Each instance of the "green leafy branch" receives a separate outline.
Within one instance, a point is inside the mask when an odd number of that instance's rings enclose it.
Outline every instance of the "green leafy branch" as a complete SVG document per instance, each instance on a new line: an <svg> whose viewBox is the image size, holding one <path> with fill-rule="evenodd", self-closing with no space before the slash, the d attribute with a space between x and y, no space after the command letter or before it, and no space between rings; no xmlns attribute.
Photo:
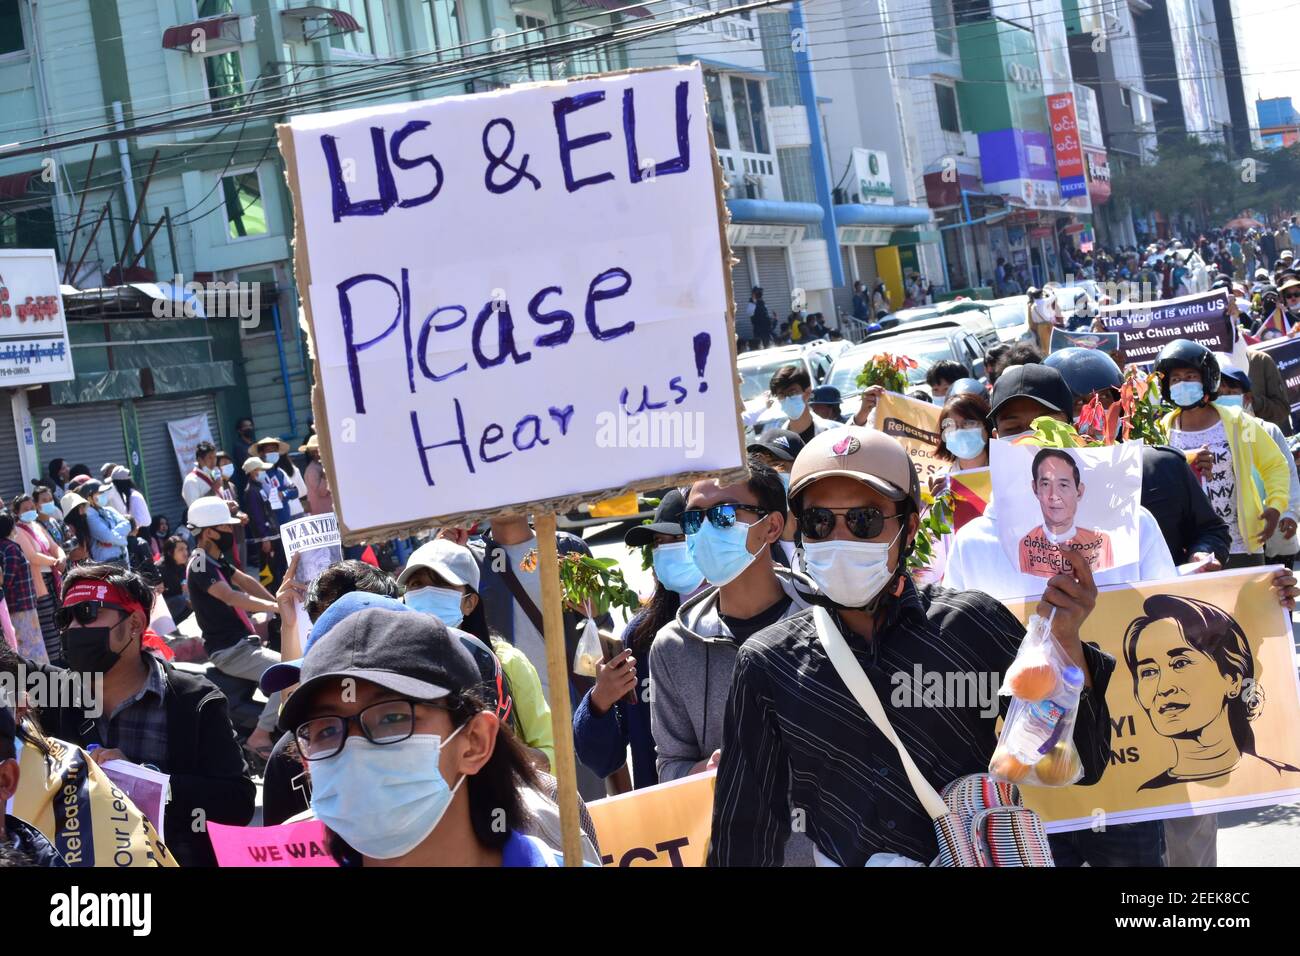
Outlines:
<svg viewBox="0 0 1300 956"><path fill-rule="evenodd" d="M922 495L923 502L928 506L921 519L912 551L908 559L907 565L909 570L928 568L934 559L935 542L943 535L952 533L952 522L955 506L955 497L949 488L945 487L937 496L923 490Z"/></svg>

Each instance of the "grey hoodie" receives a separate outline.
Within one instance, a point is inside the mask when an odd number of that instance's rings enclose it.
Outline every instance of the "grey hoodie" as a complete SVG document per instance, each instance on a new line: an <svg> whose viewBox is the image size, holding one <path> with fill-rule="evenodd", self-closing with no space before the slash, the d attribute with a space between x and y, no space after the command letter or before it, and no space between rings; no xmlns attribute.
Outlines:
<svg viewBox="0 0 1300 956"><path fill-rule="evenodd" d="M687 776L694 765L722 747L725 711L739 646L718 614L719 589L712 586L681 605L675 620L664 626L655 637L649 653L651 726L657 754L657 766L660 784ZM809 606L807 595L817 589L806 576L776 565L775 574L791 602L782 619L792 617Z"/></svg>

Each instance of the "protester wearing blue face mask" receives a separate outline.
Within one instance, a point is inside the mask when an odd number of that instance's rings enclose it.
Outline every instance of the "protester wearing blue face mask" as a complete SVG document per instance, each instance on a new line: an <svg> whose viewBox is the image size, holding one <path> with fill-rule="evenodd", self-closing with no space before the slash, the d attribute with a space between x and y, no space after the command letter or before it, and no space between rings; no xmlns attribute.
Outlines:
<svg viewBox="0 0 1300 956"><path fill-rule="evenodd" d="M814 415L811 408L812 390L809 374L802 365L788 365L778 369L769 382L769 394L778 401L785 417L775 422L773 427L793 432L806 442L814 436L832 428L840 427L841 423Z"/></svg>
<svg viewBox="0 0 1300 956"><path fill-rule="evenodd" d="M268 436L259 441L252 454L261 459L267 466L263 478L279 523L283 524L294 517L291 501L300 497L301 492L290 479L280 464L282 456L287 456L289 448L288 443L272 436Z"/></svg>
<svg viewBox="0 0 1300 956"><path fill-rule="evenodd" d="M738 651L749 638L767 626L807 608L814 587L808 578L773 563L770 546L779 540L787 518L786 492L776 473L754 457L749 458L750 479L728 486L707 479L691 486L681 521L689 552L710 586L682 604L674 620L659 631L650 649L652 731L657 750L660 781L674 780L715 767L721 755L726 705ZM811 863L811 846L805 842L802 851L791 849L788 859Z"/></svg>
<svg viewBox="0 0 1300 956"><path fill-rule="evenodd" d="M953 384L961 380L970 378L971 373L965 366L954 360L941 360L929 368L926 373L926 383L930 389L933 403L942 406L946 400L950 389Z"/></svg>
<svg viewBox="0 0 1300 956"><path fill-rule="evenodd" d="M398 578L398 583L405 588L404 603L412 609L435 616L449 627L459 628L473 635L490 647L500 661L504 677L514 704L512 715L513 729L528 748L540 769L549 771L554 764L554 741L550 710L536 670L523 652L490 631L479 597L481 568L469 548L444 538L438 538L415 549Z"/></svg>
<svg viewBox="0 0 1300 956"><path fill-rule="evenodd" d="M940 440L936 450L936 457L953 462L953 469L962 470L986 467L988 463L989 428L987 423L990 407L986 398L982 395L966 393L953 396L946 401L939 420Z"/></svg>
<svg viewBox="0 0 1300 956"><path fill-rule="evenodd" d="M632 760L632 785L638 789L658 783L649 693L651 679L649 649L659 630L673 620L683 601L703 586L703 574L690 557L681 524L686 502L682 492L674 488L663 497L650 524L638 525L627 532L623 541L630 548L650 548L656 588L648 603L632 617L622 633L623 650L608 662L601 663L596 685L585 694L574 714L575 751L579 760L600 777L608 778L624 767L629 747Z"/></svg>
<svg viewBox="0 0 1300 956"><path fill-rule="evenodd" d="M501 733L495 704L485 699L479 668L462 642L432 616L372 607L348 616L315 643L302 665L300 686L284 707L282 722L291 727L311 779L311 808L326 827L331 854L344 866L558 866L560 856L540 839L525 832L529 822L524 790L541 784L527 756L512 735Z"/></svg>

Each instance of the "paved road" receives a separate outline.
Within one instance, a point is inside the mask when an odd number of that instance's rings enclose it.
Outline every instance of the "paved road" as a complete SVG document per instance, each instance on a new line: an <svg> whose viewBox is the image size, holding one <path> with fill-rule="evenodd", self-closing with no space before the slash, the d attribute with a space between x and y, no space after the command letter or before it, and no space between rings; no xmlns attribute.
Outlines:
<svg viewBox="0 0 1300 956"><path fill-rule="evenodd" d="M1300 866L1300 805L1287 805L1240 811L1220 815L1218 850L1220 866ZM602 525L585 530L583 535L597 557L613 557L619 560L630 585L644 595L652 585L649 572L641 571L639 559L622 544L623 525Z"/></svg>

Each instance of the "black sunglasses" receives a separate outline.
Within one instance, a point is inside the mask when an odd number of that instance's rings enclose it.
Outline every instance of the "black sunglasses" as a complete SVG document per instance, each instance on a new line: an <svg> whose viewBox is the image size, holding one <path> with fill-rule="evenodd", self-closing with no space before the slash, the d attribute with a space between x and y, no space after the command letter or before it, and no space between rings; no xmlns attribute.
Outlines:
<svg viewBox="0 0 1300 956"><path fill-rule="evenodd" d="M735 525L737 518L736 511L742 510L757 514L760 519L770 514L771 510L739 503L718 504L706 510L694 509L684 511L682 519L683 534L693 535L699 532L706 518L715 528L726 529Z"/></svg>
<svg viewBox="0 0 1300 956"><path fill-rule="evenodd" d="M838 519L842 516L848 530L855 537L868 540L876 538L883 532L885 519L904 517L898 513L887 515L875 507L856 507L845 509L835 509L819 507L808 507L798 512L799 526L804 537L810 540L822 540L829 537L834 531Z"/></svg>
<svg viewBox="0 0 1300 956"><path fill-rule="evenodd" d="M113 603L97 600L90 600L59 608L56 614L56 622L61 629L67 629L74 621L82 626L88 626L95 622L102 610L106 609L120 611L124 617L129 616L131 612L127 609Z"/></svg>

